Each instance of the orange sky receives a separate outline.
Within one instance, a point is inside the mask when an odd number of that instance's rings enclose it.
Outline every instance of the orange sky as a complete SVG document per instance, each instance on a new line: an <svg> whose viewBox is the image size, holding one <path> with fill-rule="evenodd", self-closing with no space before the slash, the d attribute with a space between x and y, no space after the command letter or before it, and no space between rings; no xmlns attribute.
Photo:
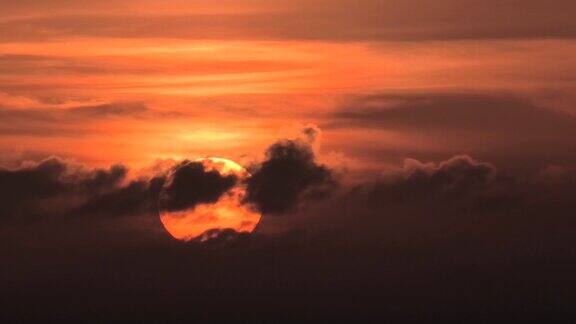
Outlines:
<svg viewBox="0 0 576 324"><path fill-rule="evenodd" d="M16 322L214 322L272 322L334 318L336 322L384 317L383 322L456 322L493 321L549 323L572 315L575 304L576 208L576 0L0 0L0 299L0 324Z"/></svg>
<svg viewBox="0 0 576 324"><path fill-rule="evenodd" d="M530 0L519 6L513 0L498 0L491 7L475 1L442 0L423 5L416 1L283 0L197 1L113 1L30 0L0 3L0 118L5 119L0 128L0 163L10 164L23 159L58 155L97 165L119 162L143 168L158 159L209 156L220 156L246 162L257 159L268 144L281 137L294 136L302 125L313 122L323 128L322 158L352 168L372 168L417 154L430 159L460 151L484 153L486 138L495 136L486 124L486 134L433 133L419 130L418 123L411 127L365 127L344 122L334 127L337 117L371 95L430 95L432 101L438 98L433 94L513 96L550 110L573 114L576 65L576 25L567 10L574 6L568 1L558 1L552 7ZM507 141L502 149L518 144ZM416 2L424 8L412 10Z"/></svg>

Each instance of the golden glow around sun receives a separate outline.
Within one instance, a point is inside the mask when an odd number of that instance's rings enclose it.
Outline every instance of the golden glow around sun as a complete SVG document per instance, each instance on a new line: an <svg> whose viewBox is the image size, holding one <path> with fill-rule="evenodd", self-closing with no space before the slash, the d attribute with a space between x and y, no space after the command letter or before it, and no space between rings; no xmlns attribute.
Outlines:
<svg viewBox="0 0 576 324"><path fill-rule="evenodd" d="M179 240L186 241L201 238L207 231L217 229L221 230L226 229L232 229L238 232L252 232L258 224L262 215L245 204L241 204L246 192L246 188L241 183L249 174L242 166L230 160L221 158L204 158L196 160L203 164L206 170L215 170L224 175L234 175L238 177L240 181L237 185L224 194L216 203L210 204L200 204L188 210L175 212L161 212L160 219L166 230L175 238Z"/></svg>

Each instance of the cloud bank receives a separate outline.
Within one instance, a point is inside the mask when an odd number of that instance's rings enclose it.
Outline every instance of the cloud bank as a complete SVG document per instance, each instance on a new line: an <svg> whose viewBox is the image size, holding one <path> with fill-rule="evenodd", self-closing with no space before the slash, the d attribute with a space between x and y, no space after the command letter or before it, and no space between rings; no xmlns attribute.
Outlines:
<svg viewBox="0 0 576 324"><path fill-rule="evenodd" d="M480 322L489 317L511 320L570 318L575 293L570 282L574 223L576 172L571 166L551 166L532 174L518 174L498 169L495 165L461 155L442 161L428 163L408 158L402 166L386 168L368 181L330 191L331 195L316 195L317 190L333 186L334 173L327 166L319 165L307 143L286 140L273 144L247 184L253 190L251 201L264 211L267 218L287 222L289 231L279 234L266 234L266 224L252 235L223 229L206 233L206 242L182 243L166 238L153 206L165 181L165 173L130 181L127 168L120 166L93 170L54 158L0 171L0 192L2 196L1 249L5 264L0 272L3 308L0 315L3 319L52 320L149 320L227 320L237 318L261 320L271 317L279 320L354 319L392 319L396 321L469 320ZM234 180L208 172L194 162L184 161L171 170L177 180L167 184L174 202L171 208L213 200ZM285 217L269 217L280 212Z"/></svg>

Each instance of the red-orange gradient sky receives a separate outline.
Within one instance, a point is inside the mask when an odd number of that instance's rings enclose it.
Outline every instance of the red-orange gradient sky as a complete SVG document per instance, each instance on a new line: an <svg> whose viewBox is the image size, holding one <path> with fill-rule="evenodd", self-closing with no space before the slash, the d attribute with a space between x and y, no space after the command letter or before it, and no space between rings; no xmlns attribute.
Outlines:
<svg viewBox="0 0 576 324"><path fill-rule="evenodd" d="M57 155L97 166L120 162L135 167L146 167L158 159L209 156L221 156L240 161L254 161L273 140L294 135L303 124L314 123L323 130L321 159L352 169L372 169L410 157L439 160L461 152L492 160L504 160L548 157L561 161L573 160L565 146L571 143L576 85L576 30L571 1L525 1L501 0L488 3L469 0L409 1L389 0L322 0L148 1L118 0L112 1L28 0L0 2L0 164L13 165L23 160ZM516 127L512 133L506 123Z"/></svg>
<svg viewBox="0 0 576 324"><path fill-rule="evenodd" d="M0 0L0 323L324 323L576 323L576 0Z"/></svg>

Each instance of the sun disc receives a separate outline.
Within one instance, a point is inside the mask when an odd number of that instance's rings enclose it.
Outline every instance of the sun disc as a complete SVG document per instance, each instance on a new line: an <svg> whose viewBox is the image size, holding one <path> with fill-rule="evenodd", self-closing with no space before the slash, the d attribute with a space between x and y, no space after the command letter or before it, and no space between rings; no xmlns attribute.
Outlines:
<svg viewBox="0 0 576 324"><path fill-rule="evenodd" d="M260 220L261 216L257 211L242 202L246 194L246 189L242 182L250 175L244 168L235 162L224 158L210 157L195 160L204 164L205 170L212 171L218 171L222 176L235 175L240 181L220 198L216 203L208 204L199 204L192 208L185 210L172 212L163 210L160 214L160 219L163 225L170 235L179 240L188 241L203 237L203 234L211 230L217 230L232 229L238 232L253 232Z"/></svg>

